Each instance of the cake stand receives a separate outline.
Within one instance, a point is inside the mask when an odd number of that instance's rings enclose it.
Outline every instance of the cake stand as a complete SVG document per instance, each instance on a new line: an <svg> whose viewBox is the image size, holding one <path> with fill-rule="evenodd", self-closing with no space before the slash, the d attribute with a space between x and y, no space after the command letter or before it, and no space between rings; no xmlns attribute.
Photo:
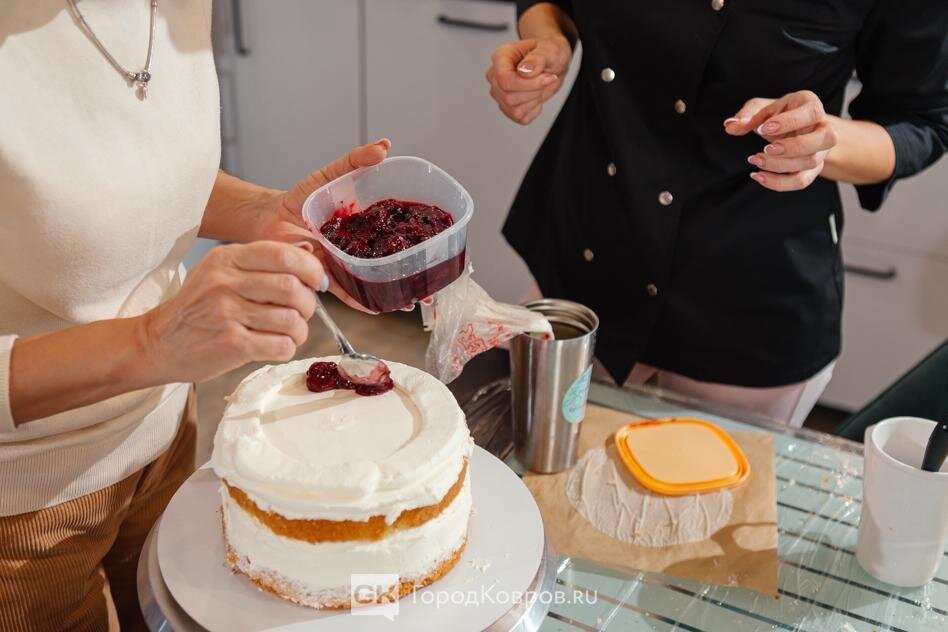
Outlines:
<svg viewBox="0 0 948 632"><path fill-rule="evenodd" d="M232 575L223 562L223 542L220 534L218 480L207 466L197 471L178 491L162 518L147 537L138 566L138 593L145 619L151 631L220 629L329 630L389 630L440 629L445 620L451 621L449 630L536 631L547 613L555 586L555 558L545 536L535 501L517 476L502 462L481 448L475 448L470 467L475 512L472 516L468 545L458 565L440 581L400 600L397 613L383 611L387 606L361 607L359 617L347 611L320 611L299 607L256 589L241 575ZM479 595L473 602L455 603L457 594ZM426 591L442 591L444 601L435 608L435 595L422 595ZM507 601L509 592L521 599ZM492 599L482 599L485 587ZM368 616L373 607L380 616Z"/></svg>

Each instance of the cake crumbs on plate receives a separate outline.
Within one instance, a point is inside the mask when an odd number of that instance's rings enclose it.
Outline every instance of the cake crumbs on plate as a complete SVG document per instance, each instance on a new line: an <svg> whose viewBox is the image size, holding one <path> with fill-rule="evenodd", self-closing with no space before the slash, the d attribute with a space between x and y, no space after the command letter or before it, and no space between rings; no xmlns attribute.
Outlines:
<svg viewBox="0 0 948 632"><path fill-rule="evenodd" d="M474 558L469 560L469 564L478 571L482 574L486 574L487 571L491 565L491 561L483 558Z"/></svg>

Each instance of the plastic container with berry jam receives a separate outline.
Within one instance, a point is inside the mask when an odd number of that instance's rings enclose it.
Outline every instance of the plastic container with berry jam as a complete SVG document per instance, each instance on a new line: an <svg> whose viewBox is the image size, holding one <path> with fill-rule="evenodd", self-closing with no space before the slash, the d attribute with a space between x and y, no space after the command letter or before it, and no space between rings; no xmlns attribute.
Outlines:
<svg viewBox="0 0 948 632"><path fill-rule="evenodd" d="M303 216L327 255L330 271L344 289L369 310L383 312L398 310L434 294L458 278L464 269L468 223L473 213L472 197L455 179L433 164L421 158L401 156L387 159L375 166L353 171L318 189L309 196L303 206Z"/></svg>

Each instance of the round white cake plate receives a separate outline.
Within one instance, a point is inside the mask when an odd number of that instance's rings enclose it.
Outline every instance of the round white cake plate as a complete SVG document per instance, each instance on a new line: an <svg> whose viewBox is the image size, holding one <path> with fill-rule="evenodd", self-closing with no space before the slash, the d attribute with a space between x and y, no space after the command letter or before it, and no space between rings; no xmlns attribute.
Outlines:
<svg viewBox="0 0 948 632"><path fill-rule="evenodd" d="M469 465L474 506L466 550L455 568L432 585L412 593L393 604L359 607L352 611L321 611L299 606L256 588L244 575L233 574L226 565L219 511L219 482L211 469L203 468L194 473L172 498L157 529L157 557L161 575L175 601L199 625L211 631L310 630L356 631L361 632L429 629L461 630L512 629L523 615L510 619L514 610L525 612L524 599L549 602L530 593L544 557L545 540L541 517L534 499L517 475L504 463L480 447L475 447Z"/></svg>

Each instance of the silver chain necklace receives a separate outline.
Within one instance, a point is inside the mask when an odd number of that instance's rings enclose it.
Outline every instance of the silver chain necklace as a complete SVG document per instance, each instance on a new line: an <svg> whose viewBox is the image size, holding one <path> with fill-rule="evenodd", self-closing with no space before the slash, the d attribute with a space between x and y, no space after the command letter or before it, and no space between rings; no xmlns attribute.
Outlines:
<svg viewBox="0 0 948 632"><path fill-rule="evenodd" d="M150 26L147 53L144 68L137 72L128 71L113 57L94 33L77 6L75 0L67 0L82 29L112 66L128 81L130 86L134 85L137 89L140 99L146 99L148 83L152 79L151 66L155 32L158 0L150 0Z"/></svg>

